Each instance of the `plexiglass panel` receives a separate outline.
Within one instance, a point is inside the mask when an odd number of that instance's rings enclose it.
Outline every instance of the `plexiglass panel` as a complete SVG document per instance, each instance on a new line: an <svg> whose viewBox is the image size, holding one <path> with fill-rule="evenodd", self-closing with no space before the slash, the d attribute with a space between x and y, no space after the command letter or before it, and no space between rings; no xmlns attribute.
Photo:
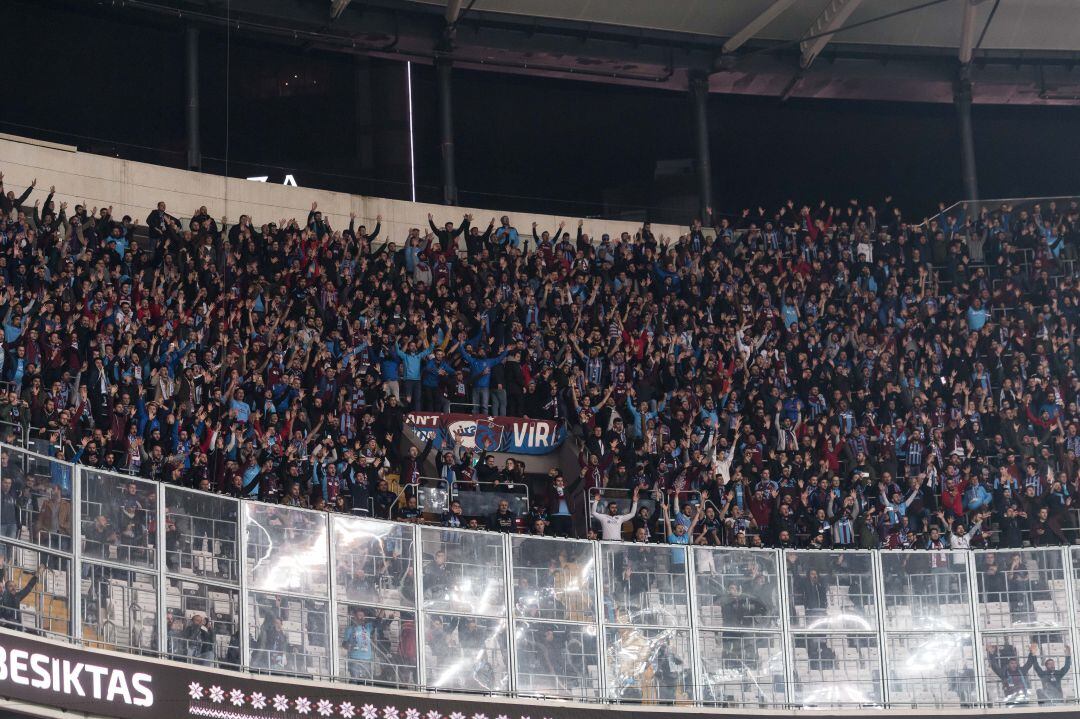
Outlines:
<svg viewBox="0 0 1080 719"><path fill-rule="evenodd" d="M700 663L702 674L702 701L714 705L734 707L761 707L785 703L786 682L783 657L783 638L781 634L760 633L724 630L706 630L698 632L699 640Z"/></svg>
<svg viewBox="0 0 1080 719"><path fill-rule="evenodd" d="M773 551L729 550L698 547L694 550L697 621L701 626L747 629L780 629L780 611L778 569L778 555Z"/></svg>
<svg viewBox="0 0 1080 719"><path fill-rule="evenodd" d="M243 502L246 538L245 557L249 587L268 591L284 591L322 597L328 596L328 543L327 514L253 502Z"/></svg>
<svg viewBox="0 0 1080 719"><path fill-rule="evenodd" d="M693 683L690 654L690 631L661 628L607 627L605 631L605 663L608 699L619 702L658 702L669 703L693 700Z"/></svg>
<svg viewBox="0 0 1080 719"><path fill-rule="evenodd" d="M977 696L973 637L968 633L930 631L925 633L892 635L887 638L887 653L888 667L886 673L889 689L890 704L894 706L927 707L953 707L970 704Z"/></svg>
<svg viewBox="0 0 1080 719"><path fill-rule="evenodd" d="M515 625L515 658L517 669L517 691L522 694L567 698L590 701L600 697L600 673L598 655L598 634L596 626L542 621L517 621Z"/></svg>
<svg viewBox="0 0 1080 719"><path fill-rule="evenodd" d="M85 562L82 566L81 590L83 615L81 625L82 640L89 646L138 653L158 653L157 575L148 573Z"/></svg>
<svg viewBox="0 0 1080 719"><path fill-rule="evenodd" d="M591 542L512 536L513 598L515 616L531 619L596 622L595 568L593 546Z"/></svg>
<svg viewBox="0 0 1080 719"><path fill-rule="evenodd" d="M400 688L411 688L417 685L417 629L415 612L358 605L337 604L339 635L337 644L339 659L339 677L347 681Z"/></svg>
<svg viewBox="0 0 1080 719"><path fill-rule="evenodd" d="M168 578L166 586L166 620L169 658L201 665L237 668L240 664L240 594L235 588L211 585L183 578Z"/></svg>
<svg viewBox="0 0 1080 719"><path fill-rule="evenodd" d="M0 542L0 581L13 583L0 610L0 627L31 632L58 639L71 638L70 605L71 560L64 556L6 542Z"/></svg>
<svg viewBox="0 0 1080 719"><path fill-rule="evenodd" d="M425 614L423 648L425 659L425 685L435 689L490 692L507 690L509 686L509 664L507 654L507 624L504 618L468 617L445 614Z"/></svg>
<svg viewBox="0 0 1080 719"><path fill-rule="evenodd" d="M70 553L73 514L71 505L72 473L70 465L11 447L5 447L0 452L0 491L13 493L15 512L7 511L1 528L4 537L20 540L64 553ZM7 488L7 480L11 480L11 487Z"/></svg>
<svg viewBox="0 0 1080 719"><path fill-rule="evenodd" d="M327 601L252 592L249 596L247 622L249 634L250 668L257 670L303 676L330 677L330 618Z"/></svg>
<svg viewBox="0 0 1080 719"><path fill-rule="evenodd" d="M1071 647L1068 631L1039 630L1030 632L1010 632L983 636L986 683L988 697L992 702L1009 704L1050 703L1075 700L1077 696L1074 674L1072 670Z"/></svg>
<svg viewBox="0 0 1080 719"><path fill-rule="evenodd" d="M416 487L416 493L418 505L422 512L439 516L448 511L450 506L451 493L449 485L446 480L435 478L421 478L422 484Z"/></svg>
<svg viewBox="0 0 1080 719"><path fill-rule="evenodd" d="M162 484L129 476L108 473L90 469L81 469L81 519L83 551L85 556L145 568L156 568L157 493Z"/></svg>
<svg viewBox="0 0 1080 719"><path fill-rule="evenodd" d="M335 551L335 597L340 601L404 608L416 606L416 578L413 564L414 528L406 525L347 516L332 516L332 540Z"/></svg>
<svg viewBox="0 0 1080 719"><path fill-rule="evenodd" d="M506 489L504 484L497 487L486 486L482 491L460 491L456 496L462 507L462 512L465 517L478 517L482 519L489 517L497 511L501 502L506 501L510 510L518 517L526 517L531 509L526 485L518 484L512 489Z"/></svg>
<svg viewBox="0 0 1080 719"><path fill-rule="evenodd" d="M1080 558L1080 546L1070 548L1072 562L1073 574L1072 579L1074 588L1074 597L1076 604L1073 608L1076 618L1078 624L1080 624L1080 587Z"/></svg>
<svg viewBox="0 0 1080 719"><path fill-rule="evenodd" d="M967 569L968 552L964 551L885 552L880 555L883 575L886 631L947 631L970 630L972 626L971 598Z"/></svg>
<svg viewBox="0 0 1080 719"><path fill-rule="evenodd" d="M505 561L501 534L421 528L423 556L423 605L425 609L489 616L506 616Z"/></svg>
<svg viewBox="0 0 1080 719"><path fill-rule="evenodd" d="M627 545L604 543L601 547L603 570L603 594L605 622L610 624L641 625L670 627L688 625L688 592L686 572L686 547L678 546L664 547L639 544Z"/></svg>
<svg viewBox="0 0 1080 719"><path fill-rule="evenodd" d="M794 671L793 695L796 704L807 707L864 705L878 706L882 699L878 640L876 636L834 633L830 634L809 634L795 635L792 640L794 649L793 663Z"/></svg>
<svg viewBox="0 0 1080 719"><path fill-rule="evenodd" d="M165 495L168 515L166 522L166 567L170 572L209 579L214 581L237 582L239 578L238 527L239 504L235 499L168 486Z"/></svg>
<svg viewBox="0 0 1080 719"><path fill-rule="evenodd" d="M1068 626L1069 619L1062 551L1057 549L1041 550L1030 549L1025 551L1007 550L975 553L975 561L979 593L979 621L983 630Z"/></svg>
<svg viewBox="0 0 1080 719"><path fill-rule="evenodd" d="M650 703L700 700L712 706L753 709L786 705L786 688L799 707L880 706L886 686L893 706L945 709L980 705L982 685L995 706L1075 703L1079 692L1071 658L1073 627L1080 605L1069 607L1069 580L1080 581L1080 547L1073 548L1073 577L1062 549L1042 548L965 552L787 552L693 547L695 613L691 627L687 547L580 542L511 535L512 568L506 571L505 535L413 526L311 512L165 487L166 517L156 517L162 484L72 466L12 448L0 449L0 569L10 592L0 612L0 626L66 640L73 633L87 646L165 656L177 661L229 669L247 662L253 670L323 679L336 668L340 681L397 687L504 693L512 684L529 696ZM886 672L880 673L878 601L883 619ZM422 532L422 575L413 565L415 532ZM243 613L240 568L251 578ZM330 555L335 561L334 605L329 600ZM71 506L72 482L77 473L82 502ZM782 635L781 608L788 613L793 635ZM81 576L75 576L73 549L83 553ZM82 616L73 615L75 592L81 596ZM164 592L165 617L159 615L158 590ZM509 632L508 597L513 604L513 635ZM73 521L81 536L74 547L70 539ZM424 615L417 616L416 597L423 596ZM599 553L601 579L592 563ZM251 652L240 656L245 637ZM158 526L167 540L159 547Z"/></svg>
<svg viewBox="0 0 1080 719"><path fill-rule="evenodd" d="M789 590L792 594L790 621L791 628L818 631L873 631L877 625L877 610L873 579L871 553L812 551L787 552L786 557Z"/></svg>

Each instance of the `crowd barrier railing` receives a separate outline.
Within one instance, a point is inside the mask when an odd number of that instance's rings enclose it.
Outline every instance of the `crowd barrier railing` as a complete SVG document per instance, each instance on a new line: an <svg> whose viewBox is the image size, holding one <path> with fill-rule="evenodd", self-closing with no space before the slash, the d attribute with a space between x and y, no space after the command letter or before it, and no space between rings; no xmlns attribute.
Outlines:
<svg viewBox="0 0 1080 719"><path fill-rule="evenodd" d="M0 474L21 511L3 514L0 554L5 581L13 582L19 608L5 608L0 625L80 645L251 672L419 690L525 696L590 702L681 704L776 709L838 707L959 708L1079 703L1077 667L1070 660L1078 635L1080 546L970 551L792 551L585 541L424 526L245 501L66 463L22 448L1 445Z"/></svg>

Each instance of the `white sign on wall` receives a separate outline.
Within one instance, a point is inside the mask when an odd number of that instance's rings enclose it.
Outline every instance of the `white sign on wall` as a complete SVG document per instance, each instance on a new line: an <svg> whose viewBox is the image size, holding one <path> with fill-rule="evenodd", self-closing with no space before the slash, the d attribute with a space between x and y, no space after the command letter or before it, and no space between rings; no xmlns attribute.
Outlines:
<svg viewBox="0 0 1080 719"><path fill-rule="evenodd" d="M282 184L286 186L291 186L296 187L298 186L293 174L286 174ZM247 180L259 182L267 182L270 176L251 176L246 178Z"/></svg>

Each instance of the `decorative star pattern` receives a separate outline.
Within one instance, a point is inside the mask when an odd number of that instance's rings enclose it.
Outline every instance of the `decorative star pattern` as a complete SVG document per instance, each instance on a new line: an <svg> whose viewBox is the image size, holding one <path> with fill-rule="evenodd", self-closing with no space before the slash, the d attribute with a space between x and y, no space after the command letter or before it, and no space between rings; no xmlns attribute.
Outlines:
<svg viewBox="0 0 1080 719"><path fill-rule="evenodd" d="M213 707L197 706L193 706L189 708L189 712L192 716L205 717L209 719L248 719L247 715L240 712L223 709L218 709Z"/></svg>
<svg viewBox="0 0 1080 719"><path fill-rule="evenodd" d="M470 715L457 710L445 715L435 708L424 712L413 707L403 708L388 704L381 708L369 703L358 707L347 700L336 704L332 700L324 698L310 699L304 696L292 698L280 693L268 698L263 692L253 692L249 695L239 688L227 689L214 684L207 689L200 682L192 681L187 686L188 694L193 703L208 700L216 705L226 701L236 708L248 706L257 711L272 708L274 712L289 713L292 709L297 715L306 716L313 713L324 719L329 719L336 716L342 719L490 719L484 712L477 712ZM249 719L249 714L193 704L189 709L192 715L214 719ZM508 714L498 714L491 719L515 719ZM517 719L532 719L526 715L519 715Z"/></svg>

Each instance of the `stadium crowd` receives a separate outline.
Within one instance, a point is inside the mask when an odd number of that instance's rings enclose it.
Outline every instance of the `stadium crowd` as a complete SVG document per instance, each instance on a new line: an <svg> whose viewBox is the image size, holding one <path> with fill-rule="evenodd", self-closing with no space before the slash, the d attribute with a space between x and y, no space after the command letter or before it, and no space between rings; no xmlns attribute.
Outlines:
<svg viewBox="0 0 1080 719"><path fill-rule="evenodd" d="M452 502L441 521L448 525L613 539L628 530L636 541L789 547L927 548L1066 544L1080 482L1080 379L1077 374L1079 212L1076 203L984 208L975 216L944 211L922 223L911 222L891 200L756 208L737 217L696 219L680 237L656 236L647 221L635 235L589 237L578 224L519 231L507 217L485 223L469 215L390 238L355 221L338 230L313 202L305 220L215 219L203 206L182 222L162 203L142 221L78 203L70 206L33 186L0 192L0 315L3 319L1 428L8 442L27 436L47 440L60 459L220 493L295 506L426 521L414 498L393 492L423 477L430 453L402 440L404 414L411 410L445 411L453 404L472 404L476 413L562 420L580 451L580 465L551 471L527 518L503 505L490 517L464 517ZM522 466L455 445L435 448L434 471L458 492L475 491L478 484L523 482ZM16 532L23 489L7 482L2 491L4 533ZM635 495L632 509L582 499L617 489Z"/></svg>

